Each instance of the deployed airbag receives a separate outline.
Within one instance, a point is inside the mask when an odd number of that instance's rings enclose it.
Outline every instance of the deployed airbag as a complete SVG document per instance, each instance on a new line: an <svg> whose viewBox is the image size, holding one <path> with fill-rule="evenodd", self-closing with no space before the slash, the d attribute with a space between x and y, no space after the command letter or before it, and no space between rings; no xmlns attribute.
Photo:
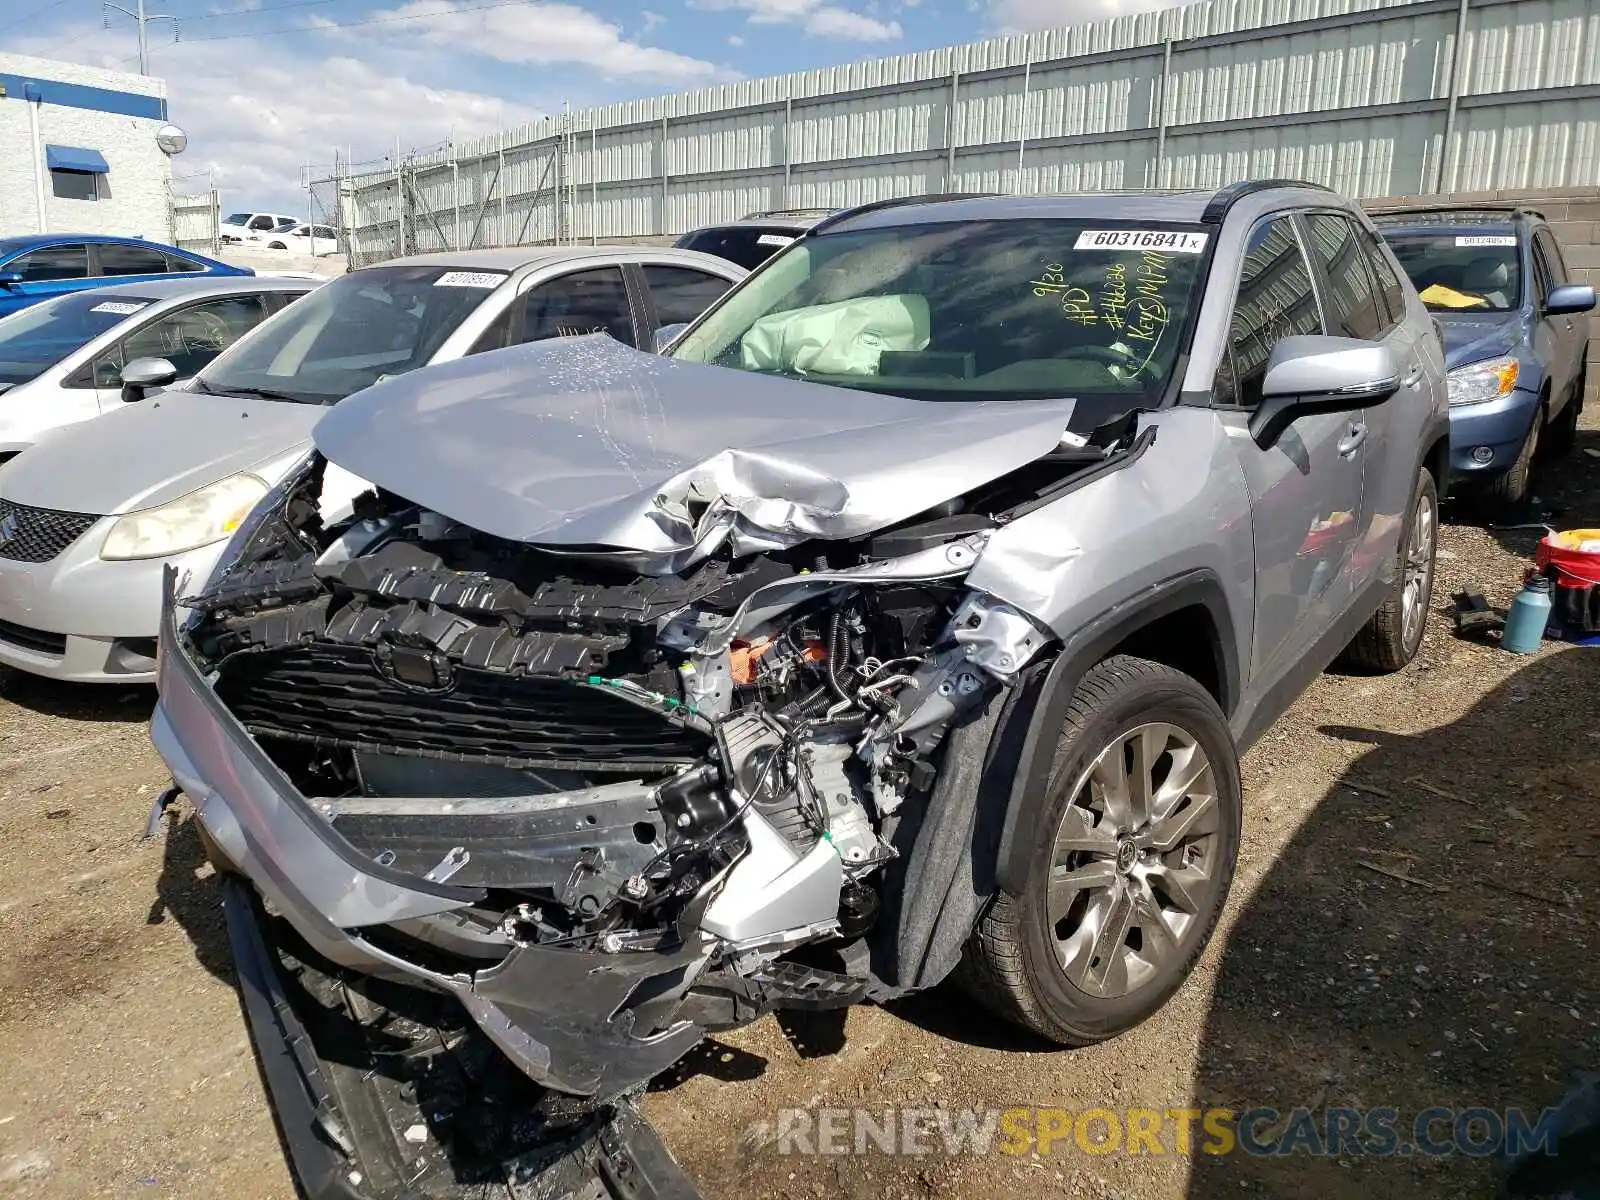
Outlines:
<svg viewBox="0 0 1600 1200"><path fill-rule="evenodd" d="M929 345L929 312L926 299L916 294L866 297L769 314L755 321L740 341L741 364L744 369L804 374L877 375L881 351L921 351Z"/></svg>

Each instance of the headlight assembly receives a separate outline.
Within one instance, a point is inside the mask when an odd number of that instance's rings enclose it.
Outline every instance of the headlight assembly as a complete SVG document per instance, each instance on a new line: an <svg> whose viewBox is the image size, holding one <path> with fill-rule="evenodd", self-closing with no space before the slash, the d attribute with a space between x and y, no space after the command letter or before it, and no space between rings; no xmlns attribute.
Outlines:
<svg viewBox="0 0 1600 1200"><path fill-rule="evenodd" d="M1515 357L1505 356L1473 363L1448 372L1447 379L1450 405L1470 405L1494 400L1510 394L1516 384L1519 373L1519 363Z"/></svg>
<svg viewBox="0 0 1600 1200"><path fill-rule="evenodd" d="M266 483L252 474L240 473L199 489L166 504L126 514L116 521L101 548L100 557L109 560L151 559L175 555L223 539L233 533L253 507L268 491Z"/></svg>

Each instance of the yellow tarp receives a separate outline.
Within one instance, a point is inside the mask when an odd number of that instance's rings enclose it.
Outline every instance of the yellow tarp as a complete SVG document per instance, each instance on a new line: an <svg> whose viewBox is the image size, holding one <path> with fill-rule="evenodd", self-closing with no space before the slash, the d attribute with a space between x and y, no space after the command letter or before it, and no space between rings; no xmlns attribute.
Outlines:
<svg viewBox="0 0 1600 1200"><path fill-rule="evenodd" d="M1419 293L1420 297L1426 305L1461 309L1477 307L1488 307L1488 302L1482 297L1465 294L1445 285L1435 283Z"/></svg>

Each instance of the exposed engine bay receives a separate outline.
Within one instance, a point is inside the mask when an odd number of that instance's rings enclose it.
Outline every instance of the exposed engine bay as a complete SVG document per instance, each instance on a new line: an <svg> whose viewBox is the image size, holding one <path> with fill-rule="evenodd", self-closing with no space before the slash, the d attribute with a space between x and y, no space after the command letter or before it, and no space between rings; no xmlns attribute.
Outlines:
<svg viewBox="0 0 1600 1200"><path fill-rule="evenodd" d="M364 943L446 979L496 979L498 990L478 986L505 1010L561 1008L564 990L602 985L571 1031L591 1046L566 1073L518 1063L554 1089L599 1098L636 1085L704 1034L783 1007L836 1007L896 992L875 974L869 944L910 844L902 825L920 813L939 776L947 736L1005 690L1055 637L1033 619L964 581L988 539L1016 511L1126 448L1074 444L918 517L870 535L735 556L727 547L671 574L645 575L613 558L499 539L380 488L359 495L349 516L325 524L319 496L327 460L314 454L230 554L227 568L200 593L185 596L184 648L227 708L324 821L363 857L397 873L475 891L476 900L447 912L360 929ZM512 971L557 998L536 1004L513 994ZM606 1045L656 1047L636 1059L593 1052L594 1034Z"/></svg>

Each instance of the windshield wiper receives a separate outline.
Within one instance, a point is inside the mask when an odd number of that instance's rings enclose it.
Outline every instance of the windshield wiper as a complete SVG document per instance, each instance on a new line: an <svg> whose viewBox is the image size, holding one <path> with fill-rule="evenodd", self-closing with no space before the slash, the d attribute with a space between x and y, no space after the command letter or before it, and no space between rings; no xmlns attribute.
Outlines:
<svg viewBox="0 0 1600 1200"><path fill-rule="evenodd" d="M208 394L223 396L240 396L285 401L296 403L320 403L320 402L284 392L271 389L249 386L232 386L220 389L205 385L201 385Z"/></svg>

